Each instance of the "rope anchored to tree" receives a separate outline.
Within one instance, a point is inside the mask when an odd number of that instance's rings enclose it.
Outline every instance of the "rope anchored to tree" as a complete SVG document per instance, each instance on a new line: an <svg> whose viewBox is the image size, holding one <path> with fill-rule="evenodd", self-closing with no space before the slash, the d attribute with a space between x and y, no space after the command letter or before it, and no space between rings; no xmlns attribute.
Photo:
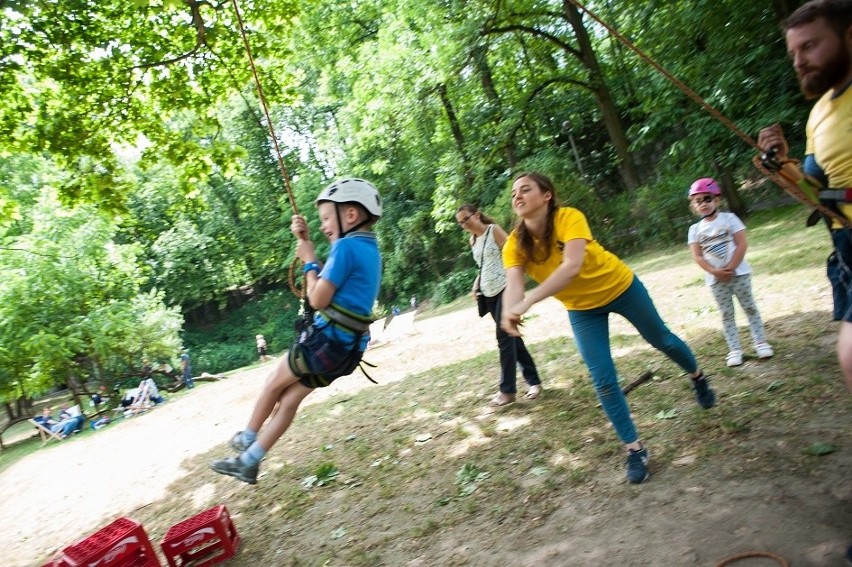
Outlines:
<svg viewBox="0 0 852 567"><path fill-rule="evenodd" d="M290 177L283 159L265 95L256 67L242 17L236 0L231 0L236 17L240 34L249 63L259 100L265 116L267 128L272 142L278 165L293 214L300 214L296 203L290 181ZM289 268L288 275L288 283L290 288L297 297L304 298L305 285L300 291L296 284L296 268L300 259L295 257Z"/></svg>
<svg viewBox="0 0 852 567"><path fill-rule="evenodd" d="M755 140L744 132L729 119L690 88L625 37L577 0L568 0L576 7L586 13L589 17L602 26L614 37L648 63L675 86L746 143L762 154L752 161L757 169L798 201L847 227L852 226L848 219L820 203L818 196L819 186L815 181L802 175L796 167L784 167L797 162L788 159L782 163L773 160L771 152L764 153Z"/></svg>

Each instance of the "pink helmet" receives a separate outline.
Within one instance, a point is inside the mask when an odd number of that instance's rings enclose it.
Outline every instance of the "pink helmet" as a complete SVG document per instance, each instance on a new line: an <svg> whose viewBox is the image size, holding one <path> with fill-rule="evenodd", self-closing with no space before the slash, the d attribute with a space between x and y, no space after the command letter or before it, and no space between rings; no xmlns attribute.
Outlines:
<svg viewBox="0 0 852 567"><path fill-rule="evenodd" d="M697 194L708 194L716 196L720 196L721 191L717 182L712 178L702 178L697 180L692 184L688 193L688 197L691 197Z"/></svg>

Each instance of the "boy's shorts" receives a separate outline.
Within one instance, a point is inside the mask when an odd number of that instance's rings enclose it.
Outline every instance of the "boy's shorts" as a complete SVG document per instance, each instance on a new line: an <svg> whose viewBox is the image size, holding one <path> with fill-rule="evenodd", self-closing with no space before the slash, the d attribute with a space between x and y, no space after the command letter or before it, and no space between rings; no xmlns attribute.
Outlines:
<svg viewBox="0 0 852 567"><path fill-rule="evenodd" d="M291 348L288 354L289 365L294 374L299 378L300 383L310 388L325 387L337 378L351 374L357 367L364 353L358 349L358 341L353 345L343 345L334 341L323 332L313 331L305 339L295 343Z"/></svg>

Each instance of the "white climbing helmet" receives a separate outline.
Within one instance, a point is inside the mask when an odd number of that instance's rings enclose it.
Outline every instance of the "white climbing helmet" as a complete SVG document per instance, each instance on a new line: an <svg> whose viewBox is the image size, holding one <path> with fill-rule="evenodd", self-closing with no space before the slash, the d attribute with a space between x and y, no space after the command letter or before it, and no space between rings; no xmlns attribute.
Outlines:
<svg viewBox="0 0 852 567"><path fill-rule="evenodd" d="M320 202L328 201L338 203L357 203L363 206L368 213L377 219L382 216L382 199L377 189L371 182L358 178L344 178L333 182L320 193L315 202L318 206Z"/></svg>

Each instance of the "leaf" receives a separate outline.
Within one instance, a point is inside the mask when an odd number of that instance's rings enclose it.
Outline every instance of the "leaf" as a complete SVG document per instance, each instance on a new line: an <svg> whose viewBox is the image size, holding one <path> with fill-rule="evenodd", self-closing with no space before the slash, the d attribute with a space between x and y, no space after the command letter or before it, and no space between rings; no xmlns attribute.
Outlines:
<svg viewBox="0 0 852 567"><path fill-rule="evenodd" d="M341 527L331 532L331 539L335 540L338 539L345 537L347 534L346 528Z"/></svg>
<svg viewBox="0 0 852 567"><path fill-rule="evenodd" d="M678 413L676 409L669 410L662 410L655 415L655 418L664 420L667 419L673 419L677 417Z"/></svg>
<svg viewBox="0 0 852 567"><path fill-rule="evenodd" d="M822 456L830 454L838 450L838 447L830 444L818 442L811 445L805 449L805 453L810 455L817 456Z"/></svg>
<svg viewBox="0 0 852 567"><path fill-rule="evenodd" d="M767 392L772 392L783 387L784 383L785 382L778 380L776 380L769 384L767 388Z"/></svg>
<svg viewBox="0 0 852 567"><path fill-rule="evenodd" d="M541 476L547 473L548 471L547 467L540 466L539 467L535 467L531 469L529 474L531 474L535 476Z"/></svg>

